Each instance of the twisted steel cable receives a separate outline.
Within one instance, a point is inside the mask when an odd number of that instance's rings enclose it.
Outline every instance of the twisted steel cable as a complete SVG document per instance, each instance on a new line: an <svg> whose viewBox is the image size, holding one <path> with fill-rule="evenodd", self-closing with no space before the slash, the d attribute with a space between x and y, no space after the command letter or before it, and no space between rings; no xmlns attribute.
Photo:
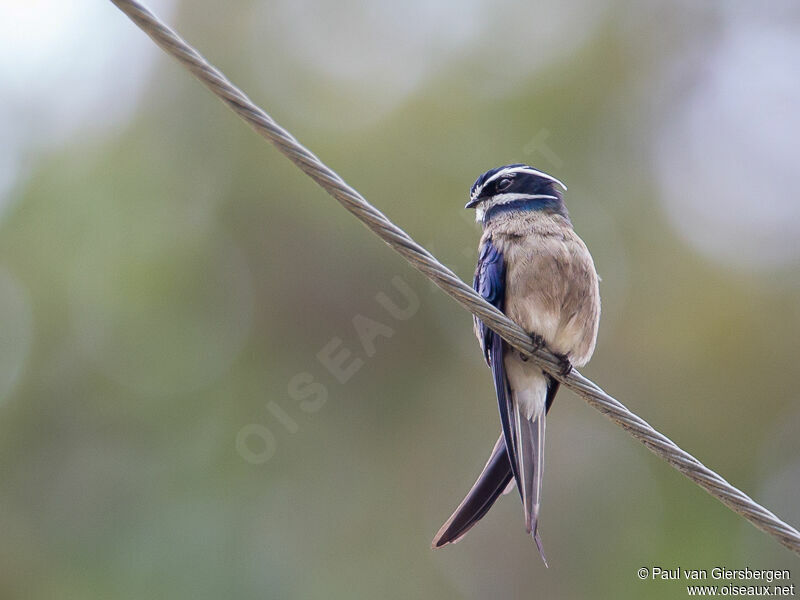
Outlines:
<svg viewBox="0 0 800 600"><path fill-rule="evenodd" d="M528 356L537 364L642 443L655 454L666 461L728 507L777 540L796 554L800 555L800 533L682 449L592 382L574 370L566 376L562 376L557 358L544 349L535 350L530 336L501 312L491 305L372 205L262 110L194 49L139 2L132 0L110 0L159 46L176 59L261 135L276 146L278 150L412 265L514 347Z"/></svg>

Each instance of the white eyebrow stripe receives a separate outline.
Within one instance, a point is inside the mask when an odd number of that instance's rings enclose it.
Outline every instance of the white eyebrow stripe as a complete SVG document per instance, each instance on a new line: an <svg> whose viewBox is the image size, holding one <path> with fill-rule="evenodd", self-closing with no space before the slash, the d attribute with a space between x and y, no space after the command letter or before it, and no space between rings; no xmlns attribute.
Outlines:
<svg viewBox="0 0 800 600"><path fill-rule="evenodd" d="M472 195L473 198L478 197L486 185L495 180L508 174L520 172L534 174L558 184L566 191L568 187L555 177L528 166L511 167L503 169L486 180Z"/></svg>
<svg viewBox="0 0 800 600"><path fill-rule="evenodd" d="M522 167L510 167L502 170L495 174L483 183L483 187L487 184L505 175L518 172L529 173L536 175L554 182L562 186L566 190L566 186L561 181L550 175L528 166Z"/></svg>

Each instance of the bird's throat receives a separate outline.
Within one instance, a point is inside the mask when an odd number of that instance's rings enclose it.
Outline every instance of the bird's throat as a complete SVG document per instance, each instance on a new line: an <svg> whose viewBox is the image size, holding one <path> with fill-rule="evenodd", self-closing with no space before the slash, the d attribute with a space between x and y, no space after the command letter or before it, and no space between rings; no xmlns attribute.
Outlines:
<svg viewBox="0 0 800 600"><path fill-rule="evenodd" d="M524 213L536 211L548 212L561 215L568 218L563 202L555 198L542 197L544 198L522 199L496 204L487 208L482 210L482 217L480 220L485 224L491 220L501 215L507 215L513 213Z"/></svg>

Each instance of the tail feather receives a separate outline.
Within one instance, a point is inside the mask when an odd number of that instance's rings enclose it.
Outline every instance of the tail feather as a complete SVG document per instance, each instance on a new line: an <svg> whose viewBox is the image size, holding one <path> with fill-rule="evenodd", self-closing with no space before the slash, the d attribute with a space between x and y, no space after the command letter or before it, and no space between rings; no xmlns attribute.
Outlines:
<svg viewBox="0 0 800 600"><path fill-rule="evenodd" d="M544 470L545 416L556 390L551 381L544 373L520 361L511 359L506 361L511 390L511 412L510 419L514 442L517 480L524 510L526 532L531 534L536 543L543 561L547 564L538 533L538 523L541 503L543 474Z"/></svg>
<svg viewBox="0 0 800 600"><path fill-rule="evenodd" d="M522 490L526 529L527 533L532 534L543 561L547 566L547 562L538 533L538 523L541 499L544 459L545 427L545 416L544 411L529 420L522 415L519 406L515 406L515 413L518 447L520 451L518 455L520 475L522 479Z"/></svg>
<svg viewBox="0 0 800 600"><path fill-rule="evenodd" d="M547 565L538 531L538 522L541 497L544 456L545 428L545 416L551 407L560 384L548 375L544 374L546 388L544 406L539 409L539 414L524 414L519 402L508 402L508 429L512 434L512 452L508 453L503 433L499 438L486 465L470 491L452 515L435 536L431 547L437 548L460 540L488 511L501 494L508 493L515 487L519 489L525 511L527 532L532 535L543 561ZM520 484L514 479L514 470L518 466ZM506 397L504 388L503 400L511 400L511 391ZM513 469L509 457L510 453L514 458Z"/></svg>
<svg viewBox="0 0 800 600"><path fill-rule="evenodd" d="M459 541L489 510L499 496L505 492L513 482L511 466L508 460L504 439L502 434L496 443L487 463L477 480L467 495L448 520L437 533L432 542L432 547L436 548Z"/></svg>

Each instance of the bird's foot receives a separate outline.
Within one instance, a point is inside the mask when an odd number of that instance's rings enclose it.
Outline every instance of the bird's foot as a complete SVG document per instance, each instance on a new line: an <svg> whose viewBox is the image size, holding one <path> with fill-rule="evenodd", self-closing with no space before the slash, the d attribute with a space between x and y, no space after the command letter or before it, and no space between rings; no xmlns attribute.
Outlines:
<svg viewBox="0 0 800 600"><path fill-rule="evenodd" d="M567 354L555 354L559 364L559 373L562 377L566 377L570 374L573 369L573 366Z"/></svg>
<svg viewBox="0 0 800 600"><path fill-rule="evenodd" d="M535 333L529 333L532 341L532 349L534 353L545 346L544 338L540 335ZM529 357L521 353L520 352L520 357L523 362L527 362L529 359Z"/></svg>

